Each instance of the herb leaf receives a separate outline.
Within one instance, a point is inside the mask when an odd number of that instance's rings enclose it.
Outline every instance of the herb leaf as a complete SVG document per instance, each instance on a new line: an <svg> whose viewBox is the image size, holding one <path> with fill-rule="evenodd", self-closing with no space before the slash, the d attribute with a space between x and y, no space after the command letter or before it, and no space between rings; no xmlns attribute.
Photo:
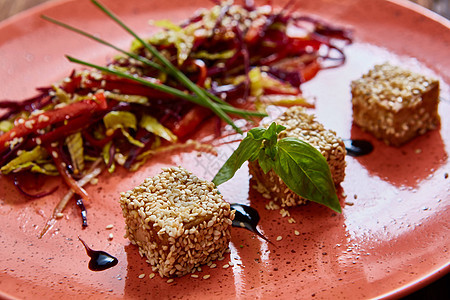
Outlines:
<svg viewBox="0 0 450 300"><path fill-rule="evenodd" d="M219 185L231 179L246 160L253 161L257 159L260 166L265 174L271 170L275 172L290 189L298 195L311 201L322 204L338 212L342 212L340 205L327 161L316 148L305 142L299 139L290 137L284 138L278 141L278 134L286 128L273 122L267 129L261 127L253 128L242 141L238 147L217 173L212 182Z"/></svg>
<svg viewBox="0 0 450 300"><path fill-rule="evenodd" d="M274 165L274 171L292 191L306 199L322 204L338 212L342 212L336 193L330 170L326 160L316 148L301 140L289 137L283 139L278 142L278 148L276 162Z"/></svg>
<svg viewBox="0 0 450 300"><path fill-rule="evenodd" d="M263 140L258 140L254 139L250 131L247 136L243 139L238 147L229 158L211 181L217 186L227 181L232 178L238 169L248 160L252 161L256 159L260 149Z"/></svg>

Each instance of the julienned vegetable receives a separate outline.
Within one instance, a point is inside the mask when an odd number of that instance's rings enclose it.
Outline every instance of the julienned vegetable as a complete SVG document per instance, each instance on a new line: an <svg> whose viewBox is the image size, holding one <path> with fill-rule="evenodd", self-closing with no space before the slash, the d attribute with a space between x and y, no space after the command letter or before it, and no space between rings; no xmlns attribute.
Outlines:
<svg viewBox="0 0 450 300"><path fill-rule="evenodd" d="M321 69L339 66L346 60L341 47L352 41L347 30L330 25L322 21L290 12L290 6L277 10L267 5L259 7L250 4L236 5L228 2L201 10L190 19L179 25L167 20L157 21L153 24L164 29L148 39L142 39L100 3L94 0L94 4L135 38L130 51L123 50L95 36L49 17L45 19L117 50L123 53L106 66L100 66L67 55L69 60L90 68L73 71L71 75L50 87L39 88L38 96L22 101L0 100L0 108L4 113L0 117L0 165L2 174L16 174L20 172L37 172L46 175L61 175L72 191L86 200L90 198L81 187L82 180L100 172L105 167L112 173L118 164L130 170L135 170L164 143L174 143L187 138L206 119L216 115L239 132L231 117L265 117L265 105L312 105L303 98L299 85L303 82L309 80ZM69 199L65 197L58 205L53 216L62 212ZM276 153L287 162L284 152ZM253 106L259 111L245 110ZM267 166L276 167L261 159ZM284 150L282 142L277 149ZM40 196L48 193L34 193ZM20 190L20 182L16 180Z"/></svg>
<svg viewBox="0 0 450 300"><path fill-rule="evenodd" d="M238 147L217 173L212 182L219 185L231 179L244 162L257 160L265 174L272 169L290 189L300 196L314 202L322 204L338 212L342 212L340 205L327 161L318 150L309 144L299 139L289 137L278 140L278 134L286 128L273 122L267 130L261 127L255 128L249 131Z"/></svg>

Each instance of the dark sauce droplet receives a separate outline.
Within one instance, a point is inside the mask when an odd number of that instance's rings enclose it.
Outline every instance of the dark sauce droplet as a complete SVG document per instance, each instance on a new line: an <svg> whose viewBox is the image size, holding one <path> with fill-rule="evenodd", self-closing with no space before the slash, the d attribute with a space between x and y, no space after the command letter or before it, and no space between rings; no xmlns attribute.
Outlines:
<svg viewBox="0 0 450 300"><path fill-rule="evenodd" d="M260 216L256 209L246 205L236 203L232 203L230 206L232 210L236 210L234 219L232 222L232 227L245 228L251 231L259 236L269 243L274 244L258 231L257 226L260 220Z"/></svg>
<svg viewBox="0 0 450 300"><path fill-rule="evenodd" d="M373 146L371 142L364 140L356 140L346 139L342 141L344 141L345 147L349 156L357 157L359 156L366 155L372 152L374 147Z"/></svg>
<svg viewBox="0 0 450 300"><path fill-rule="evenodd" d="M80 237L78 237L84 246L86 250L86 252L91 259L89 262L88 266L90 270L95 271L102 271L110 268L118 264L118 259L109 254L103 251L92 250Z"/></svg>

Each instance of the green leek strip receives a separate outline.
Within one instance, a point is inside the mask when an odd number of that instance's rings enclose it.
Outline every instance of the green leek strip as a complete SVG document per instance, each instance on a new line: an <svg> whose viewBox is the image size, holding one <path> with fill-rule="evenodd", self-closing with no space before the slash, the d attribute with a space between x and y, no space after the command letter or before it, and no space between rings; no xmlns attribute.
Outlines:
<svg viewBox="0 0 450 300"><path fill-rule="evenodd" d="M202 100L197 97L193 96L175 88L162 84L156 84L147 80L119 71L80 60L76 58L66 55L67 59L72 62L94 68L101 71L108 73L113 74L119 77L129 79L137 82L141 84L155 89L175 96L192 102L199 105L209 108ZM242 116L252 116L263 117L268 115L260 112L250 111L239 109L229 105L217 104L222 110L228 113L234 114Z"/></svg>
<svg viewBox="0 0 450 300"><path fill-rule="evenodd" d="M1 168L0 170L2 174L7 174L19 168L21 168L25 165L30 167L30 163L32 163L38 160L45 159L48 155L47 151L43 148L39 146L38 146L33 149L29 151L24 151L19 155Z"/></svg>
<svg viewBox="0 0 450 300"><path fill-rule="evenodd" d="M84 160L84 155L83 140L81 132L78 132L66 137L65 141L72 161L74 169L74 172L79 172L83 171L85 165Z"/></svg>
<svg viewBox="0 0 450 300"><path fill-rule="evenodd" d="M139 123L139 126L154 134L163 138L168 141L173 143L177 142L177 136L171 132L168 128L164 127L157 119L149 115L145 114L144 114L141 119Z"/></svg>
<svg viewBox="0 0 450 300"><path fill-rule="evenodd" d="M14 126L14 122L9 120L3 120L1 121L0 122L0 131L3 132L7 132L13 128Z"/></svg>
<svg viewBox="0 0 450 300"><path fill-rule="evenodd" d="M109 174L110 173L113 173L115 170L115 165L114 158L112 158L110 156L110 149L112 145L112 142L108 142L103 148L102 151L101 155L102 155L105 165L108 165L109 161L112 159L112 163L108 169Z"/></svg>
<svg viewBox="0 0 450 300"><path fill-rule="evenodd" d="M169 73L192 92L196 94L199 98L199 100L203 103L202 105L210 109L222 119L232 126L239 134L243 132L237 127L229 116L225 113L221 107L214 102L208 97L207 93L194 83L184 74L180 71L153 46L146 42L108 10L101 4L95 0L90 1L99 8L113 20L125 30L138 40L144 47L166 67Z"/></svg>
<svg viewBox="0 0 450 300"><path fill-rule="evenodd" d="M111 111L103 117L103 121L106 129L114 129L112 130L121 129L122 133L127 139L130 143L138 147L144 147L145 145L141 142L131 136L129 132L125 128L131 128L135 130L137 129L137 121L135 116L133 113L125 111Z"/></svg>

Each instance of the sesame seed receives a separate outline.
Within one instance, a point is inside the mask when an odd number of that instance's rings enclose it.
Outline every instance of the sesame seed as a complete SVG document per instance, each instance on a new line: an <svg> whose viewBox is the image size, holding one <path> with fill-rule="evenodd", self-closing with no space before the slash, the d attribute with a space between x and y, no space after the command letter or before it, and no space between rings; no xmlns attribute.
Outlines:
<svg viewBox="0 0 450 300"><path fill-rule="evenodd" d="M222 268L226 269L230 267L230 265L228 264L226 264L222 266L224 267Z"/></svg>
<svg viewBox="0 0 450 300"><path fill-rule="evenodd" d="M65 216L64 215L63 213L57 213L56 216L57 219L59 219Z"/></svg>
<svg viewBox="0 0 450 300"><path fill-rule="evenodd" d="M114 134L114 129L110 128L106 130L105 134L108 136L110 136Z"/></svg>
<svg viewBox="0 0 450 300"><path fill-rule="evenodd" d="M295 230L294 233L296 236L300 235L300 232L297 230Z"/></svg>
<svg viewBox="0 0 450 300"><path fill-rule="evenodd" d="M283 237L281 236L277 236L276 240L278 241L282 240Z"/></svg>
<svg viewBox="0 0 450 300"><path fill-rule="evenodd" d="M113 228L115 226L112 224L110 224L106 226L106 227L104 228L108 230Z"/></svg>
<svg viewBox="0 0 450 300"><path fill-rule="evenodd" d="M114 236L113 235L111 232L108 237L109 240L112 240Z"/></svg>
<svg viewBox="0 0 450 300"><path fill-rule="evenodd" d="M151 273L150 275L149 273L149 278L152 279L155 277L155 273Z"/></svg>
<svg viewBox="0 0 450 300"><path fill-rule="evenodd" d="M199 278L199 275L195 274L191 274L191 277L194 278Z"/></svg>
<svg viewBox="0 0 450 300"><path fill-rule="evenodd" d="M49 121L49 117L45 115L41 114L40 114L38 118L38 122L45 122Z"/></svg>
<svg viewBox="0 0 450 300"><path fill-rule="evenodd" d="M171 283L175 280L171 278L172 279L168 279L167 282L167 283Z"/></svg>
<svg viewBox="0 0 450 300"><path fill-rule="evenodd" d="M203 279L205 279L205 280L210 278L210 275L208 274L206 275L205 276L204 274Z"/></svg>
<svg viewBox="0 0 450 300"><path fill-rule="evenodd" d="M145 277L147 275L143 273L139 275L138 278L141 279Z"/></svg>

